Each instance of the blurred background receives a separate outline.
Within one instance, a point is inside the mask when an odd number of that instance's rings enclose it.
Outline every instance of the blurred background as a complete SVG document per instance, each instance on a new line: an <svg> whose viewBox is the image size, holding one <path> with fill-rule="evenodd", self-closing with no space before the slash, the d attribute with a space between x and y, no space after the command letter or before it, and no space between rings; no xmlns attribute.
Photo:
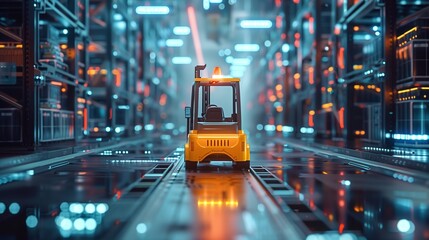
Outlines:
<svg viewBox="0 0 429 240"><path fill-rule="evenodd" d="M428 0L389 0L381 1L359 0L289 0L185 0L181 1L109 0L37 0L33 1L5 0L0 3L0 141L2 146L32 149L55 142L73 142L96 138L128 137L158 131L166 131L173 135L185 134L184 106L189 105L195 64L208 64L203 76L211 76L214 66L220 66L224 75L241 78L244 127L249 133L276 132L288 136L346 142L346 146L357 146L368 143L389 147L398 146L428 146L429 113L427 96L429 92L428 71Z"/></svg>
<svg viewBox="0 0 429 240"><path fill-rule="evenodd" d="M429 239L429 164L429 0L57 0L0 0L0 239L49 239L70 238L125 239L248 239ZM225 76L241 78L242 121L251 148L251 168L247 171L235 170L230 162L199 163L197 171L186 172L182 165L186 130L185 107L190 105L195 65L208 64L201 76L210 77L215 66L219 66ZM230 116L231 92L215 89L213 103L223 107Z"/></svg>

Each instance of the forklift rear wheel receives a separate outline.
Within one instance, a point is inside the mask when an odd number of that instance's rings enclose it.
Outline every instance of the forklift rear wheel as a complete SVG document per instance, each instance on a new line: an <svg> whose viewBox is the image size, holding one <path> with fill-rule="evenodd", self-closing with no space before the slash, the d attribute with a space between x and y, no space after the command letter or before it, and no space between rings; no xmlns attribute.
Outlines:
<svg viewBox="0 0 429 240"><path fill-rule="evenodd" d="M185 169L188 170L196 170L197 168L197 166L198 162L192 161L185 161Z"/></svg>
<svg viewBox="0 0 429 240"><path fill-rule="evenodd" d="M246 161L242 162L236 162L234 166L237 169L241 169L248 170L250 167L250 161Z"/></svg>

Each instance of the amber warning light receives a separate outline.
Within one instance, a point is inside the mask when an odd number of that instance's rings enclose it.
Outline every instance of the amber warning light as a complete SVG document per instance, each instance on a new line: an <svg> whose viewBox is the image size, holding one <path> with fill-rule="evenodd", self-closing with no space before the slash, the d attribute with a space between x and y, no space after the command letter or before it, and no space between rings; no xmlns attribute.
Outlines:
<svg viewBox="0 0 429 240"><path fill-rule="evenodd" d="M218 66L216 66L213 71L212 79L213 78L223 78L222 72L220 67Z"/></svg>

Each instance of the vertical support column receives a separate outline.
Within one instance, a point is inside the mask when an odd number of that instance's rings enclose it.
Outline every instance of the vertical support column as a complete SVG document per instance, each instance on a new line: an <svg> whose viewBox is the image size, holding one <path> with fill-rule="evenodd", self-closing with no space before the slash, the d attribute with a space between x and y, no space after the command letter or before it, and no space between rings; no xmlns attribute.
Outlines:
<svg viewBox="0 0 429 240"><path fill-rule="evenodd" d="M321 0L315 0L317 9L316 8L315 14L315 18L314 23L316 48L315 63L314 71L313 71L315 82L314 87L315 85L315 100L314 98L315 106L315 110L321 110L322 100L321 102L322 96L321 90L322 84L322 51L323 47L321 43L322 42L322 38L321 37L322 33L321 22L322 18L321 16L322 10L321 8L322 4ZM317 129L317 125L315 126ZM317 120L316 123L317 124Z"/></svg>
<svg viewBox="0 0 429 240"><path fill-rule="evenodd" d="M22 88L24 101L21 119L23 146L30 150L34 150L36 146L37 141L35 132L37 123L36 118L37 114L35 111L37 104L35 100L34 68L35 58L34 52L35 44L35 40L34 33L36 28L34 19L35 17L34 5L33 1L22 1L23 7L22 15L23 21L23 55L24 61L23 78L23 84Z"/></svg>
<svg viewBox="0 0 429 240"><path fill-rule="evenodd" d="M396 54L395 50L396 42L396 0L385 0L381 18L383 22L382 27L384 39L384 48L385 70L385 79L383 85L383 95L381 104L382 108L381 110L383 118L382 123L382 142L385 148L391 148L394 144L393 134L395 130L395 123L396 119L395 112L395 102L394 95L396 79ZM386 138L386 133L390 133L390 138Z"/></svg>
<svg viewBox="0 0 429 240"><path fill-rule="evenodd" d="M136 41L135 37L134 32L131 28L132 16L131 6L128 2L130 1L123 1L126 8L125 12L131 17L125 18L126 22L126 32L127 36L126 49L131 59L127 59L125 66L125 79L120 83L124 85L124 89L129 93L125 103L129 106L129 110L127 110L124 124L125 130L125 135L129 136L133 135L134 131L134 125L135 125L134 121L135 115L134 116L135 104L135 92L136 94L135 87L135 77L133 77L133 71L136 71L131 65L130 60L134 57L132 45L133 45L132 41Z"/></svg>
<svg viewBox="0 0 429 240"><path fill-rule="evenodd" d="M354 123L356 120L353 115L353 109L355 108L354 104L355 98L354 84L348 82L346 89L347 94L346 103L345 115L346 115L345 119L346 119L345 125L346 133L346 146L353 146L355 125ZM346 53L346 73L353 71L353 31L351 25L352 24L348 24L346 32L346 43L344 47Z"/></svg>
<svg viewBox="0 0 429 240"><path fill-rule="evenodd" d="M114 106L115 106L113 98L114 92L113 76L112 72L114 59L113 52L113 0L106 0L106 10L107 14L106 23L106 62L106 68L107 72L106 77L106 109L107 107L106 125L112 129L108 134L108 137L110 137L114 134L115 128L115 115Z"/></svg>
<svg viewBox="0 0 429 240"><path fill-rule="evenodd" d="M89 32L90 32L89 2L91 0L85 0L84 3L84 24L86 28L86 32L84 37L83 38L82 42L84 51L82 52L83 56L82 60L83 59L85 66L83 69L82 79L84 80L84 87L87 84L89 79L87 74L89 66L89 55L88 49L90 42ZM89 130L85 128L89 127L88 126L88 119L87 117L85 118L84 116L83 121L83 129L85 130ZM88 110L89 106L86 102L85 105L85 109L88 114L89 108ZM86 100L87 98L86 91L84 91L84 94Z"/></svg>
<svg viewBox="0 0 429 240"><path fill-rule="evenodd" d="M79 76L78 71L79 67L78 63L79 59L79 52L77 44L77 39L80 35L76 32L80 30L73 27L69 27L67 37L67 47L68 45L67 51L69 67L70 73L74 76ZM80 129L77 112L78 108L77 101L77 96L79 96L79 91L78 82L79 81L75 80L75 85L68 85L66 93L66 104L62 108L73 111L74 120L73 118L74 137L75 142L80 133ZM69 8L75 15L77 12L77 5L73 2L69 2Z"/></svg>

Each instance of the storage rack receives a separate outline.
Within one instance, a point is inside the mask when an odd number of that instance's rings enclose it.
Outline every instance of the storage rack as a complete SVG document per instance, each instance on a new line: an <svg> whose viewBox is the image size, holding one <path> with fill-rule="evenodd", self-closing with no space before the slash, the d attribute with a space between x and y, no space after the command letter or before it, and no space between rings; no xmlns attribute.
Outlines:
<svg viewBox="0 0 429 240"><path fill-rule="evenodd" d="M103 137L108 138L145 133L145 125L152 124L152 129L162 127L170 112L177 113L177 79L177 75L169 63L171 55L168 49L158 48L158 37L165 39L162 21L155 19L145 20L135 14L135 2L126 0L43 0L29 1L12 0L0 2L0 12L5 18L0 21L0 140L2 147L18 147L33 150L40 146L51 143L79 141L87 137ZM156 58L151 59L150 54L157 52ZM172 3L172 7L177 7L178 3Z"/></svg>
<svg viewBox="0 0 429 240"><path fill-rule="evenodd" d="M188 21L181 18L183 14L172 14L165 16L141 16L139 19L143 28L142 35L142 55L145 60L142 64L144 70L139 77L139 91L144 100L141 105L143 109L141 122L139 124L144 126L144 130L151 132L155 129L170 133L172 133L172 120L184 119L183 112L176 110L182 107L182 103L177 101L179 88L185 86L179 86L178 81L180 76L180 81L185 81L183 75L178 75L177 72L183 70L180 66L176 66L172 64L172 58L177 55L181 56L187 47L189 48L193 46L186 41L192 36L181 36L185 44L181 47L173 48L169 47L165 44L165 40L171 38L181 38L173 34L173 29L177 24L188 25ZM174 1L168 4L172 11L186 12L186 6ZM189 66L190 65L184 65L189 73ZM185 6L185 10L180 8Z"/></svg>
<svg viewBox="0 0 429 240"><path fill-rule="evenodd" d="M238 14L234 16L235 20L236 28L230 37L234 44L244 42L234 42L233 39L240 39L245 35L244 43L259 44L260 50L254 53L244 52L244 53L232 51L231 56L239 58L248 58L252 59L243 76L238 76L242 78L242 88L245 93L242 97L247 104L242 106L245 110L248 125L258 125L258 128L247 129L253 131L260 129L261 123L268 125L275 128L281 126L285 120L284 118L285 104L287 97L284 93L285 83L285 69L283 66L282 44L285 37L282 30L285 26L285 16L282 9L281 1L255 1L250 5L244 2L238 2L233 6L235 13L245 12L252 16L252 14L258 15L262 12L269 16L278 16L267 19L272 22L272 27L267 29L240 29L239 24L243 18ZM225 54L225 58L229 57Z"/></svg>
<svg viewBox="0 0 429 240"><path fill-rule="evenodd" d="M398 35L396 44L397 74L396 86L397 94L395 98L396 112L397 119L396 126L396 132L392 137L398 145L409 146L429 146L428 142L429 120L429 74L428 70L429 62L429 8L425 8L401 20L397 25L397 33Z"/></svg>
<svg viewBox="0 0 429 240"><path fill-rule="evenodd" d="M36 104L38 104L39 113L37 115L38 126L36 130L38 143L43 143L57 141L80 139L83 137L82 129L85 122L83 110L86 106L78 102L78 99L83 99L85 93L86 73L88 57L86 52L86 48L88 39L88 20L87 11L88 1L84 0L74 1L53 1L46 0L37 2L35 8L35 15L34 22L38 27L35 31L35 38L36 46L34 55L37 68L40 72L38 86L36 97Z"/></svg>
<svg viewBox="0 0 429 240"><path fill-rule="evenodd" d="M301 136L309 135L298 131L301 128L313 128L317 137L346 140L350 145L361 142L380 143L387 147L392 147L399 138L409 138L408 144L417 144L416 138L425 138L423 129L418 130L419 133L399 129L405 118L409 126L412 116L398 113L400 99L414 101L412 96L396 97L422 83L409 82L408 87L399 83L400 77L396 74L403 74L402 66L398 66L395 59L398 54L398 37L408 30L405 26L411 22L406 17L412 18L416 12L429 4L425 1L418 6L402 1L387 0L382 3L374 1L295 0L297 1L283 1L283 8L286 16L285 41L291 47L286 57L289 64L286 68L287 87L285 87L286 105L285 124L294 125L296 135ZM415 25L422 26L426 25L414 20ZM424 126L426 116L421 116L421 121ZM424 39L424 34L419 32L419 38ZM422 40L412 39L415 43ZM312 34L310 28L315 29ZM423 97L425 93L418 93ZM315 20L308 21L311 17ZM307 27L313 23L313 27ZM421 78L424 82L426 77Z"/></svg>
<svg viewBox="0 0 429 240"><path fill-rule="evenodd" d="M65 1L41 0L39 1L3 1L0 5L2 16L6 16L1 27L1 44L2 79L1 83L2 101L2 108L1 130L9 133L2 135L2 147L23 147L31 150L44 143L55 141L71 140L81 137L82 133L78 131L83 122L78 113L76 98L83 94L86 80L85 74L87 61L87 56L85 52L87 35L87 1L83 0L75 1Z"/></svg>
<svg viewBox="0 0 429 240"><path fill-rule="evenodd" d="M86 133L92 137L128 136L134 134L134 117L138 111L137 107L141 99L137 92L137 74L139 69L137 63L137 45L136 40L139 33L138 24L134 19L133 6L127 0L117 1L110 0L104 1L99 1L95 0L90 2L90 29L91 41L89 45L90 58L89 62L90 66L88 70L89 79L88 83L89 89L89 94L88 98L90 103L88 113L89 121Z"/></svg>

